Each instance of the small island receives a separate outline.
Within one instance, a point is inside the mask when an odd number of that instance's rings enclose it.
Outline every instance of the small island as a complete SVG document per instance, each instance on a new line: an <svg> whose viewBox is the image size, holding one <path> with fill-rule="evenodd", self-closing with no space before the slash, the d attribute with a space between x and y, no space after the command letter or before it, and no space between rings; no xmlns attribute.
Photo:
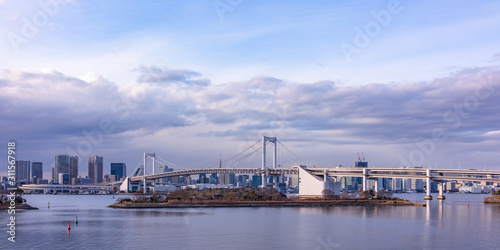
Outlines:
<svg viewBox="0 0 500 250"><path fill-rule="evenodd" d="M487 204L500 204L500 190L495 191L497 192L492 192L492 196L484 198L484 203Z"/></svg>
<svg viewBox="0 0 500 250"><path fill-rule="evenodd" d="M0 195L0 210L10 210L8 211L15 210L37 210L38 208L30 206L31 205L26 204L26 199L22 198L23 191L21 189L17 189L13 191L13 196L11 193L7 192L2 192Z"/></svg>
<svg viewBox="0 0 500 250"><path fill-rule="evenodd" d="M133 199L127 198L119 199L117 203L110 205L111 208L189 208L212 207L304 207L319 206L323 207L334 206L364 206L387 205L414 205L411 201L389 197L392 196L384 192L377 194L370 190L365 192L354 194L349 194L345 193L338 196L326 195L322 198L314 199L299 199L296 197L288 197L284 194L271 187L261 188L254 187L232 188L215 188L211 189L207 188L201 190L188 188L186 189L179 189L166 194L160 194L154 193L149 196L138 194Z"/></svg>

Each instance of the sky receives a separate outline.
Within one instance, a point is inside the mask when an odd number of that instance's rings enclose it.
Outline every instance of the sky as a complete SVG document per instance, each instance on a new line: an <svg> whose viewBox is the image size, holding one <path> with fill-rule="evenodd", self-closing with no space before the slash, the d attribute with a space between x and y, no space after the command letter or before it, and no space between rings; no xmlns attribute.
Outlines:
<svg viewBox="0 0 500 250"><path fill-rule="evenodd" d="M5 145L0 148L0 155L7 156L7 142L15 139L17 160L40 161L44 163L44 178L50 179L55 154L71 154L80 157L79 172L82 177L87 176L87 158L91 155L104 156L104 173L110 173L110 162L126 162L129 174L138 165L144 152L154 152L162 158L183 168L205 167L234 156L264 136L274 136L305 164L319 167L352 166L362 151L370 167L413 166L445 168L500 169L500 31L500 1L270 1L226 0L172 1L101 1L55 0L27 1L1 0L0 8L0 139ZM260 167L259 154L238 167ZM280 164L284 167L297 163L283 153ZM7 160L0 164L0 175L6 175Z"/></svg>

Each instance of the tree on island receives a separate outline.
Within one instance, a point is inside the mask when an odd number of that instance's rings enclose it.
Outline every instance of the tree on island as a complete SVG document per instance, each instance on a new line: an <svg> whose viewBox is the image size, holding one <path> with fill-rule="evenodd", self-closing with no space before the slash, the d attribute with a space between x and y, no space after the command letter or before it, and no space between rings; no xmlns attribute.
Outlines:
<svg viewBox="0 0 500 250"><path fill-rule="evenodd" d="M189 188L172 191L164 195L158 193L154 193L148 197L142 194L137 194L133 200L128 198L118 200L120 203L129 202L143 203L150 202L154 203L165 202L190 202L214 200L225 201L270 201L287 200L286 195L271 187L262 188L250 187L245 187L241 188L205 188L201 190Z"/></svg>
<svg viewBox="0 0 500 250"><path fill-rule="evenodd" d="M334 194L330 189L325 189L322 191L322 195L326 198L330 198L333 197L333 193Z"/></svg>
<svg viewBox="0 0 500 250"><path fill-rule="evenodd" d="M375 196L375 192L374 191L370 189L371 190L364 191L360 193L360 198L363 199L371 199Z"/></svg>
<svg viewBox="0 0 500 250"><path fill-rule="evenodd" d="M14 200L16 204L22 204L26 202L26 201L22 196L22 195L24 192L23 190L18 188L12 191L15 195L15 196ZM11 193L7 191L8 192L3 192L0 196L0 204L9 204L10 202L9 196L7 196Z"/></svg>

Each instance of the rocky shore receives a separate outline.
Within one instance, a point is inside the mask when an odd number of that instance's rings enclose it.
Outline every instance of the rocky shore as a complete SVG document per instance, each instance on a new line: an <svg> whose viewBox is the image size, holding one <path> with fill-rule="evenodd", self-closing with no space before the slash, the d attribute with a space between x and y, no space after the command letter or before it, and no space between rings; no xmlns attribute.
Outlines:
<svg viewBox="0 0 500 250"><path fill-rule="evenodd" d="M484 199L484 203L500 204L500 195L493 195L495 196L485 197Z"/></svg>
<svg viewBox="0 0 500 250"><path fill-rule="evenodd" d="M182 202L150 203L148 202L144 203L128 202L116 203L109 206L111 208L193 208L216 207L318 207L341 206L376 206L381 205L404 206L413 206L414 204L407 200L297 200L293 201L204 201Z"/></svg>

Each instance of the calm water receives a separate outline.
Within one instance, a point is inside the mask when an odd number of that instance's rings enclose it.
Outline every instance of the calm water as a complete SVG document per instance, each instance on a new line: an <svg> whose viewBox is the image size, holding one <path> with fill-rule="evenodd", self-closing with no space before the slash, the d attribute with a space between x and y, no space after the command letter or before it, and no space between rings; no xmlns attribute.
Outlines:
<svg viewBox="0 0 500 250"><path fill-rule="evenodd" d="M29 205L37 206L40 210L18 212L16 218L16 243L7 242L7 233L3 233L4 240L0 248L11 249L78 249L82 248L95 249L191 249L196 248L217 249L362 249L370 248L423 249L497 249L500 245L500 206L483 204L484 195L448 194L442 206L434 199L429 207L361 207L301 208L215 208L193 209L143 209L125 210L106 208L115 201L110 195L25 195ZM424 194L401 194L400 197L415 201L423 202ZM69 235L67 229L67 220L71 221L71 230ZM7 222L6 213L2 213L2 221ZM73 222L78 215L78 226ZM46 208L49 201L51 208Z"/></svg>

